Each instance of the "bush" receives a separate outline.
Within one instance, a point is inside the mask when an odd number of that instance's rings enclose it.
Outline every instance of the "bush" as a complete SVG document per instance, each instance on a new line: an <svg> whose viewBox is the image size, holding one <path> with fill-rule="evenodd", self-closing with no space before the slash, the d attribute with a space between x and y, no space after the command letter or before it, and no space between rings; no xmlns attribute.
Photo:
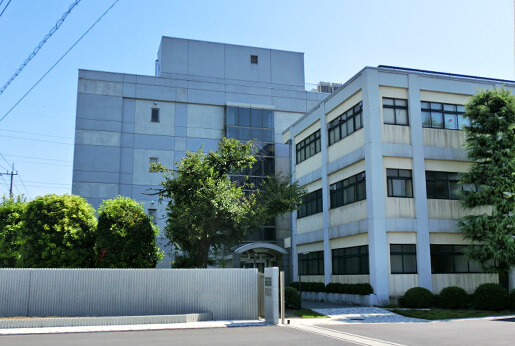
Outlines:
<svg viewBox="0 0 515 346"><path fill-rule="evenodd" d="M291 282L289 286L296 289L298 292L299 288L299 282Z"/></svg>
<svg viewBox="0 0 515 346"><path fill-rule="evenodd" d="M501 285L493 283L486 283L478 286L474 292L473 297L473 306L478 309L485 310L490 310L495 311L504 309L508 307L508 300L509 296L508 293Z"/></svg>
<svg viewBox="0 0 515 346"><path fill-rule="evenodd" d="M455 286L451 286L445 288L441 290L438 300L438 305L444 308L454 309L463 308L467 306L468 300L468 296L466 292L463 288Z"/></svg>
<svg viewBox="0 0 515 346"><path fill-rule="evenodd" d="M513 290L509 296L509 303L508 305L510 309L515 310L515 290Z"/></svg>
<svg viewBox="0 0 515 346"><path fill-rule="evenodd" d="M428 308L432 306L434 300L434 296L432 292L425 288L419 287L415 287L408 290L405 294L402 300L403 305L407 307L416 308Z"/></svg>
<svg viewBox="0 0 515 346"><path fill-rule="evenodd" d="M373 293L373 287L368 283L362 283L358 284L355 284L355 294L364 295L374 294Z"/></svg>
<svg viewBox="0 0 515 346"><path fill-rule="evenodd" d="M337 283L330 283L326 285L326 292L329 293L339 293L340 287L343 284Z"/></svg>
<svg viewBox="0 0 515 346"><path fill-rule="evenodd" d="M325 284L321 282L314 282L316 283L312 283L312 292L325 292Z"/></svg>
<svg viewBox="0 0 515 346"><path fill-rule="evenodd" d="M331 283L326 286L326 292L329 293L351 294L366 295L373 294L373 290L372 286L368 283L348 284L335 283Z"/></svg>
<svg viewBox="0 0 515 346"><path fill-rule="evenodd" d="M285 304L287 308L290 308L296 310L300 309L301 305L301 300L299 292L295 288L291 287L286 287L285 290Z"/></svg>

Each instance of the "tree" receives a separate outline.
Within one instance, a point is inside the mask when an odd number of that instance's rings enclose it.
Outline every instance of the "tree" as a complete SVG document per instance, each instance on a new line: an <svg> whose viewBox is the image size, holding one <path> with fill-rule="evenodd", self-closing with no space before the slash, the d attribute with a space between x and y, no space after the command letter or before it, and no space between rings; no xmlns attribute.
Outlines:
<svg viewBox="0 0 515 346"><path fill-rule="evenodd" d="M98 267L117 268L154 268L159 260L163 259L163 254L156 245L156 237L159 231L152 221L145 213L143 205L138 203L132 199L127 197L118 196L117 198L103 201L98 210L98 219L96 249Z"/></svg>
<svg viewBox="0 0 515 346"><path fill-rule="evenodd" d="M61 268L85 268L94 266L94 252L96 221L94 208L83 198L75 195L60 195L50 194L38 197L27 203L26 210L22 218L21 236L22 240L20 251L21 256L20 263L22 267Z"/></svg>
<svg viewBox="0 0 515 346"><path fill-rule="evenodd" d="M470 247L469 256L478 261L488 270L499 274L500 283L507 288L510 267L515 265L515 231L514 222L515 200L515 98L506 89L482 91L475 95L466 106L466 116L470 121L470 125L465 127L467 154L469 159L475 161L468 171L461 175L461 183L465 186L477 186L479 189L468 189L463 193L462 204L467 209L485 206L491 207L491 213L486 214L465 216L460 223L460 228L468 239L482 246Z"/></svg>
<svg viewBox="0 0 515 346"><path fill-rule="evenodd" d="M247 232L261 228L271 217L297 209L300 204L303 191L297 184L290 184L286 178L272 177L266 180L260 190L248 183L238 184L230 181L229 176L252 166L256 161L256 151L252 142L242 143L234 139L223 138L216 152L204 153L202 149L196 152L187 152L186 157L176 164L177 169L173 170L158 164L153 165L152 170L164 172L164 180L161 184L162 188L157 192L161 199L168 199L167 212L168 218L165 230L167 237L176 250L176 257L174 266L203 268L214 263L214 255L243 240Z"/></svg>
<svg viewBox="0 0 515 346"><path fill-rule="evenodd" d="M20 239L19 235L21 227L21 221L26 205L25 199L19 197L15 199L3 196L0 202L0 267L15 267L19 257L19 247Z"/></svg>

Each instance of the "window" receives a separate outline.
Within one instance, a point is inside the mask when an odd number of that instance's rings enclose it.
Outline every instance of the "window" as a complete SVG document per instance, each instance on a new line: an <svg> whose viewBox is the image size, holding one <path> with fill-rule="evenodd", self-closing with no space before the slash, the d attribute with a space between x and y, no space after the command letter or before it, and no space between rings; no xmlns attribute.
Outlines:
<svg viewBox="0 0 515 346"><path fill-rule="evenodd" d="M432 199L445 199L456 200L460 199L460 196L463 191L478 191L479 187L475 184L459 185L459 173L432 171L426 171L426 182L427 198Z"/></svg>
<svg viewBox="0 0 515 346"><path fill-rule="evenodd" d="M333 120L328 124L328 130L329 146L340 140L360 129L363 127L362 112L363 105L361 101L359 103L339 116Z"/></svg>
<svg viewBox="0 0 515 346"><path fill-rule="evenodd" d="M352 203L366 199L366 195L365 172L360 173L331 185L330 186L330 204L331 208L335 208Z"/></svg>
<svg viewBox="0 0 515 346"><path fill-rule="evenodd" d="M321 149L321 145L320 130L318 130L312 134L302 141L296 145L296 150L297 164L311 157L318 153Z"/></svg>
<svg viewBox="0 0 515 346"><path fill-rule="evenodd" d="M159 109L157 108L152 108L151 113L151 122L160 122L159 115Z"/></svg>
<svg viewBox="0 0 515 346"><path fill-rule="evenodd" d="M403 99L383 98L383 115L385 124L400 125L409 125L408 115L407 100Z"/></svg>
<svg viewBox="0 0 515 346"><path fill-rule="evenodd" d="M335 249L332 250L332 275L365 275L369 274L369 261L368 244L363 246L358 246L345 248Z"/></svg>
<svg viewBox="0 0 515 346"><path fill-rule="evenodd" d="M431 253L431 259L432 273L436 274L445 273L478 273L483 272L482 266L477 262L469 259L465 253L466 245L434 245L430 245Z"/></svg>
<svg viewBox="0 0 515 346"><path fill-rule="evenodd" d="M157 164L159 159L156 157L150 157L149 160L149 171L151 171L151 167L153 163L156 163Z"/></svg>
<svg viewBox="0 0 515 346"><path fill-rule="evenodd" d="M258 64L258 56L256 55L252 55L251 54L250 59L251 64Z"/></svg>
<svg viewBox="0 0 515 346"><path fill-rule="evenodd" d="M324 256L323 251L318 251L316 252L310 252L306 254L298 254L299 270L299 275L324 275Z"/></svg>
<svg viewBox="0 0 515 346"><path fill-rule="evenodd" d="M416 244L390 244L390 250L391 274L417 274L416 251Z"/></svg>
<svg viewBox="0 0 515 346"><path fill-rule="evenodd" d="M155 209L148 209L148 215L151 220L154 224L157 224L157 217L156 219L157 210Z"/></svg>
<svg viewBox="0 0 515 346"><path fill-rule="evenodd" d="M446 129L461 130L464 125L468 125L470 124L468 119L464 118L465 108L463 105L449 104L421 101L421 111L423 127Z"/></svg>
<svg viewBox="0 0 515 346"><path fill-rule="evenodd" d="M298 218L301 218L312 215L322 212L323 205L322 198L322 189L317 190L303 196L301 205L298 212Z"/></svg>
<svg viewBox="0 0 515 346"><path fill-rule="evenodd" d="M413 197L412 184L412 174L411 170L397 169L387 169L387 181L388 197L406 197L411 198Z"/></svg>

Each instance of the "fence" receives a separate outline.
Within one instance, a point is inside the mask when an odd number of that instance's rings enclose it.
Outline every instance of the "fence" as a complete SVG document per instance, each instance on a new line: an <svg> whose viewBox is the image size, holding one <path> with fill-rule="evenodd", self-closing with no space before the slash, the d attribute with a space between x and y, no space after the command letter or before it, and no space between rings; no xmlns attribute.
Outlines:
<svg viewBox="0 0 515 346"><path fill-rule="evenodd" d="M256 319L258 315L257 276L257 269L0 269L0 316L123 316L146 315L177 314L212 312L214 320L239 319Z"/></svg>

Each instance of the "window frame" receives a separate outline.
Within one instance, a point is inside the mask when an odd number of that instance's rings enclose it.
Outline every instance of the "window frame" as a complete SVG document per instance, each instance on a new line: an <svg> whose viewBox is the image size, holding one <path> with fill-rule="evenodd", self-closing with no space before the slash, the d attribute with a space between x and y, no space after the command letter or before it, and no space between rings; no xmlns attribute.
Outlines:
<svg viewBox="0 0 515 346"><path fill-rule="evenodd" d="M471 261L473 262L465 253L465 251L461 251L456 248L464 248L470 246L476 246L474 245L445 244L430 244L431 268L432 274L459 274L480 273L484 273L484 270L480 270L476 271L471 269ZM437 256L451 256L452 270L450 271L436 271L435 258ZM467 271L458 271L456 267L456 258L463 256L467 262ZM450 249L447 251L436 251L435 247L445 248ZM479 266L481 264L476 264Z"/></svg>
<svg viewBox="0 0 515 346"><path fill-rule="evenodd" d="M321 130L319 129L314 132L298 143L296 145L296 165L318 154L321 150Z"/></svg>
<svg viewBox="0 0 515 346"><path fill-rule="evenodd" d="M327 124L328 129L328 146L330 146L345 138L363 128L363 102L361 101L337 117ZM353 131L349 132L349 123L352 122L352 130ZM342 136L342 129L345 128L345 134L346 135Z"/></svg>
<svg viewBox="0 0 515 346"><path fill-rule="evenodd" d="M343 206L358 202L366 199L366 176L364 171L335 183L331 184L329 188L330 192L330 209L334 209ZM346 192L352 190L353 188L353 195L354 199L350 202L347 198L347 203L345 200ZM360 192L360 188L364 188L364 194L361 199Z"/></svg>
<svg viewBox="0 0 515 346"><path fill-rule="evenodd" d="M155 123L160 123L160 108L152 107L151 110L151 117L150 122Z"/></svg>
<svg viewBox="0 0 515 346"><path fill-rule="evenodd" d="M324 275L325 268L324 267L324 251L313 251L305 254L301 253L298 254L298 269L299 275L304 275L308 276L313 275ZM313 268L316 268L316 270L312 271ZM312 264L315 263L315 265Z"/></svg>
<svg viewBox="0 0 515 346"><path fill-rule="evenodd" d="M322 189L319 189L306 194L302 198L302 203L298 211L297 215L297 219L299 219L320 213L323 211L323 206Z"/></svg>
<svg viewBox="0 0 515 346"><path fill-rule="evenodd" d="M410 125L408 108L409 104L407 99L403 99L387 97L383 97L382 99L383 103L383 123L387 125L409 126ZM386 118L384 114L384 108L389 109L393 109L394 115L394 121L393 123L389 122L386 122ZM398 114L400 110L405 110L406 112L406 123L399 123L397 120ZM389 105L385 104L384 100L391 100L393 101L393 105ZM399 105L395 104L398 102L401 103L401 101L407 105L403 106L405 105Z"/></svg>
<svg viewBox="0 0 515 346"><path fill-rule="evenodd" d="M331 255L332 265L332 275L369 275L370 273L369 252L368 245L361 245L352 247L332 249ZM352 268L353 262L348 266L348 261L357 261L357 268Z"/></svg>
<svg viewBox="0 0 515 346"><path fill-rule="evenodd" d="M159 157L149 157L149 172L154 173L156 173L151 171L151 167L152 163L159 163Z"/></svg>
<svg viewBox="0 0 515 346"><path fill-rule="evenodd" d="M153 224L157 224L157 209L155 208L148 208L147 211L147 215L151 220Z"/></svg>
<svg viewBox="0 0 515 346"><path fill-rule="evenodd" d="M465 105L438 102L424 101L421 100L420 104L422 120L422 126L425 128L441 129L459 131L463 130L462 127L464 125L468 125L469 121L463 116L465 113ZM447 126L446 115L450 115L455 116L456 122L456 126L452 128ZM435 116L439 114L441 115L442 126L433 126L433 113ZM425 115L429 115L430 125L425 125L426 121L425 120ZM455 108L453 110L449 108Z"/></svg>
<svg viewBox="0 0 515 346"><path fill-rule="evenodd" d="M416 248L416 244L390 244L390 274L418 274L417 257ZM401 271L393 271L393 264L392 257L394 256L401 256L401 263L402 267ZM415 269L416 270L412 271L405 269L408 256L414 256L415 261L414 264ZM394 250L393 251L392 246L400 246L400 251ZM410 250L411 247L414 250Z"/></svg>
<svg viewBox="0 0 515 346"><path fill-rule="evenodd" d="M387 186L387 197L404 198L413 198L413 184L412 169L406 169L386 168ZM410 194L402 195L394 195L393 192L394 187L393 182L395 180L400 181L404 181L405 187L406 192L411 192ZM405 173L409 172L409 177L405 176L400 176L401 172ZM396 170L396 176L390 175ZM409 189L406 187L409 181Z"/></svg>

